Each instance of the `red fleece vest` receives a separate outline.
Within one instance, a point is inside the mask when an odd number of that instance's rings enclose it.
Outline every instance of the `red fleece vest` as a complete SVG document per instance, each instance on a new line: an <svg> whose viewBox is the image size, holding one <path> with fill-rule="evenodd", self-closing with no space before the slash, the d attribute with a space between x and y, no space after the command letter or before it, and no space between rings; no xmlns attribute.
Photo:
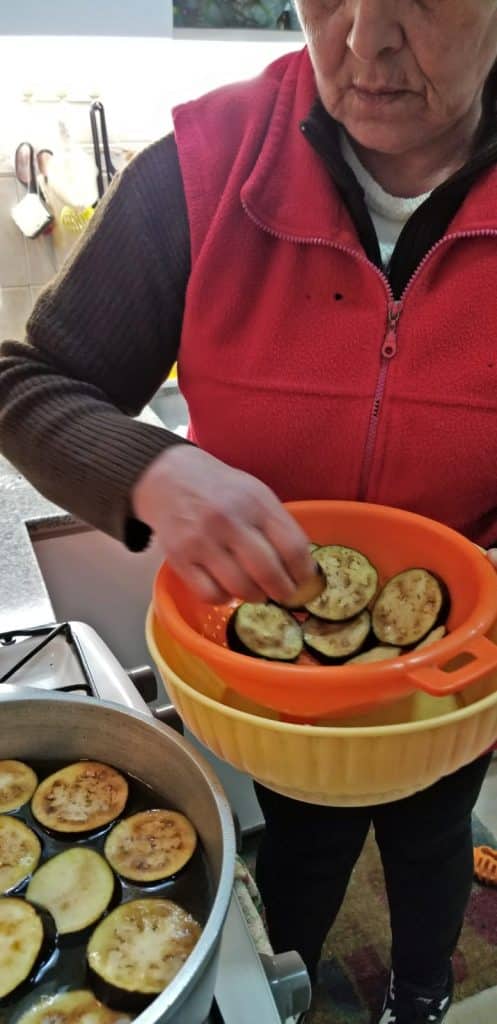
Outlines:
<svg viewBox="0 0 497 1024"><path fill-rule="evenodd" d="M179 359L180 381L191 415L191 435L201 448L265 481L283 500L310 498L364 499L410 509L442 520L483 544L497 540L497 169L481 175L443 238L430 252L407 286L399 304L393 301L386 277L367 260L349 216L322 162L299 129L317 93L306 50L281 58L255 80L216 91L175 111L175 128L190 222L192 261Z"/></svg>

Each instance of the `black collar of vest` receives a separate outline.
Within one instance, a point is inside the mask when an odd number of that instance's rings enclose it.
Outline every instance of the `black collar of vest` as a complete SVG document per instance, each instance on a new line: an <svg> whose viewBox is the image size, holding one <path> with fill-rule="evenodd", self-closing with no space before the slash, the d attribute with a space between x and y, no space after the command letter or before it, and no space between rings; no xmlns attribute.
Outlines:
<svg viewBox="0 0 497 1024"><path fill-rule="evenodd" d="M425 255L441 238L479 175L497 162L497 122L496 112L497 76L491 75L484 94L482 121L476 135L474 152L466 164L433 191L426 201L415 211L401 232L389 265L388 276L395 297L399 298L408 281ZM354 223L360 241L368 257L376 266L383 269L378 238L364 198L364 191L342 154L340 143L340 125L328 114L319 98L314 103L307 118L300 125L302 132L326 165Z"/></svg>

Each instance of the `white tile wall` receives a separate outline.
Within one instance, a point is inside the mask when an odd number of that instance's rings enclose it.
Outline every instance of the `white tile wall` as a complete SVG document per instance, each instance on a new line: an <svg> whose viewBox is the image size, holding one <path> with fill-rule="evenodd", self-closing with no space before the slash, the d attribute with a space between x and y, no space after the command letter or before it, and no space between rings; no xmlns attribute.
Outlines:
<svg viewBox="0 0 497 1024"><path fill-rule="evenodd" d="M32 298L30 286L1 288L0 293L0 339L19 339L23 337L25 324L32 307Z"/></svg>
<svg viewBox="0 0 497 1024"><path fill-rule="evenodd" d="M24 240L27 266L27 280L30 285L43 286L53 277L57 269L57 262L52 239L50 235L42 235L36 238ZM22 183L16 182L17 193L19 200L25 196L26 190ZM0 284L2 283L0 276Z"/></svg>
<svg viewBox="0 0 497 1024"><path fill-rule="evenodd" d="M0 37L0 94L2 98L2 115L0 131L0 291L2 302L0 317L0 338L22 335L25 319L42 286L51 278L77 237L56 235L52 238L43 236L36 240L25 240L10 217L10 209L24 190L13 177L13 154L20 141L27 139L37 148L54 148L57 143L59 117L64 117L75 141L90 143L89 97L96 94L104 99L111 142L116 146L115 163L120 165L124 149L135 151L170 130L172 106L232 80L249 77L287 50L301 46L301 40L235 42L202 40L69 38ZM67 92L70 102L62 104L53 101L60 92ZM22 100L26 92L34 94L32 103Z"/></svg>
<svg viewBox="0 0 497 1024"><path fill-rule="evenodd" d="M0 177L0 286L11 287L18 287L28 285L29 281L26 249L23 237L11 216L11 210L16 204L18 200L15 178L11 177Z"/></svg>
<svg viewBox="0 0 497 1024"><path fill-rule="evenodd" d="M25 193L25 189L17 183L13 175L0 172L0 341L6 338L19 338L23 336L25 324L39 291L55 275L57 268L57 260L52 238L48 236L41 236L36 239L25 239L11 217L11 209Z"/></svg>
<svg viewBox="0 0 497 1024"><path fill-rule="evenodd" d="M20 337L24 332L25 320L42 289L55 275L74 245L78 242L79 236L56 226L52 234L41 235L34 239L25 239L11 217L11 208L25 195L26 190L15 178L5 161L3 167L0 161L0 301L2 305L0 313L0 342L5 338ZM112 158L117 169L121 168L125 159L124 154L136 152L144 143L126 142L112 148Z"/></svg>

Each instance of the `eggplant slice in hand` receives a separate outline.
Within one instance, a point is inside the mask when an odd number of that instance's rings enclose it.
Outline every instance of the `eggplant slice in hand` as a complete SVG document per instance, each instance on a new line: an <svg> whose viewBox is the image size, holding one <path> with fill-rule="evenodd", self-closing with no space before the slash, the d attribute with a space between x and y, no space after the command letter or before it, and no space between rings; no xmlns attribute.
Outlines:
<svg viewBox="0 0 497 1024"><path fill-rule="evenodd" d="M41 845L37 836L30 828L17 818L2 814L0 818L0 893L5 894L20 886L37 868L41 854Z"/></svg>
<svg viewBox="0 0 497 1024"><path fill-rule="evenodd" d="M300 625L288 611L274 604L244 603L237 608L228 622L227 637L230 648L239 653L266 659L290 662L295 661L303 650L303 639Z"/></svg>
<svg viewBox="0 0 497 1024"><path fill-rule="evenodd" d="M36 774L30 767L22 762L14 760L0 760L0 813L17 810L30 800L37 787L38 781Z"/></svg>
<svg viewBox="0 0 497 1024"><path fill-rule="evenodd" d="M150 883L170 877L182 869L191 858L195 850L197 841L196 832L189 820L180 813L165 809L150 809L133 815L119 822L112 830L106 840L104 850L105 856L113 869L122 877L135 882Z"/></svg>
<svg viewBox="0 0 497 1024"><path fill-rule="evenodd" d="M374 633L380 643L408 647L419 643L447 617L449 608L449 595L445 583L425 568L410 568L391 578L385 585L375 602L372 614L372 624Z"/></svg>
<svg viewBox="0 0 497 1024"><path fill-rule="evenodd" d="M378 574L374 567L362 553L351 548L338 545L328 545L320 548L313 553L313 557L326 575L326 588L317 598L306 604L307 610L315 617L334 622L344 621L355 617L367 607L375 596L378 585Z"/></svg>
<svg viewBox="0 0 497 1024"><path fill-rule="evenodd" d="M128 796L128 783L122 775L110 766L94 761L82 761L70 765L45 778L38 787L32 800L31 806L32 812L37 821L49 831L63 834L90 833L111 823L123 812Z"/></svg>
<svg viewBox="0 0 497 1024"><path fill-rule="evenodd" d="M106 1007L96 999L92 992L85 990L75 990L43 998L21 1017L17 1024L129 1024L131 1018L121 1012L114 1011Z"/></svg>
<svg viewBox="0 0 497 1024"><path fill-rule="evenodd" d="M20 897L0 897L0 1001L5 1000L23 986L27 987L39 971L50 958L55 948L56 942L55 924L49 914Z"/></svg>
<svg viewBox="0 0 497 1024"><path fill-rule="evenodd" d="M87 957L92 979L92 986L105 1003L117 1009L122 1007L132 1012L142 1009L169 984L181 968L200 937L202 929L193 917L176 904L168 900L157 898L142 898L121 904L99 924L90 939L87 948Z"/></svg>
<svg viewBox="0 0 497 1024"><path fill-rule="evenodd" d="M49 910L55 921L58 933L62 935L79 932L98 921L108 907L114 894L115 880L111 869L102 856L95 851L81 847L75 847L59 854L44 863L34 875L29 884L27 891L27 898Z"/></svg>
<svg viewBox="0 0 497 1024"><path fill-rule="evenodd" d="M286 608L297 611L304 610L308 603L318 598L321 593L326 589L326 577L322 569L316 564L315 571L307 581L295 588L292 599L281 604Z"/></svg>
<svg viewBox="0 0 497 1024"><path fill-rule="evenodd" d="M307 650L320 661L326 664L341 664L351 658L361 650L370 634L371 620L369 612L366 610L354 619L343 622L330 622L314 617L309 618L302 626L304 641Z"/></svg>

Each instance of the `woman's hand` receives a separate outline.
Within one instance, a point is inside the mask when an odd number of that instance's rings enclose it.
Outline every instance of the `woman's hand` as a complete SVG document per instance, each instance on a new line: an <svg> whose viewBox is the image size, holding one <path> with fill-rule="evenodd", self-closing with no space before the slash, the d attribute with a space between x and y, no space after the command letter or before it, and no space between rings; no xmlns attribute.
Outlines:
<svg viewBox="0 0 497 1024"><path fill-rule="evenodd" d="M232 596L251 601L263 600L267 597L283 602L290 599L296 586L307 581L316 568L308 550L308 538L269 488L249 474L231 468L212 456L192 446L179 444L166 450L150 464L134 486L132 498L134 513L154 531L169 563L202 600L218 604Z"/></svg>
<svg viewBox="0 0 497 1024"><path fill-rule="evenodd" d="M481 545L476 545L480 551L484 554L497 570L497 548L486 549L480 546Z"/></svg>
<svg viewBox="0 0 497 1024"><path fill-rule="evenodd" d="M491 548L486 551L487 557L497 571L497 548Z"/></svg>

